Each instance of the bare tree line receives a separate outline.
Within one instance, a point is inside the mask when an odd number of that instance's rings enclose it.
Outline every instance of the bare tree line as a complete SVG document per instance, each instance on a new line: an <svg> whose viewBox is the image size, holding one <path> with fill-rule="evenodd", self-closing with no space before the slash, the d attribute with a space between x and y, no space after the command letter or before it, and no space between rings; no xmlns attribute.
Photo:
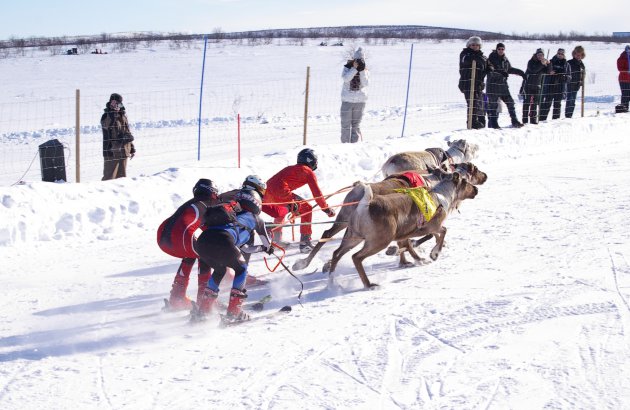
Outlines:
<svg viewBox="0 0 630 410"><path fill-rule="evenodd" d="M190 48L197 41L205 36L212 42L229 42L237 44L253 45L270 44L275 39L288 39L290 44L303 45L305 40L310 39L334 40L341 42L345 40L362 39L369 43L381 42L387 44L400 40L429 39L438 41L456 39L465 39L472 35L478 35L487 40L532 40L580 42L585 41L618 43L627 42L628 38L602 34L589 35L575 31L555 34L536 33L532 34L508 34L474 30L421 26L347 26L343 27L333 27L277 29L225 33L221 28L215 28L211 33L201 34L146 32L115 34L104 33L91 36L78 36L11 38L0 42L0 57L7 57L11 55L24 55L28 49L48 50L52 54L65 54L65 47L74 47L83 54L96 46L109 46L113 52L124 52L134 50L140 45L151 47L157 43L167 41L171 49Z"/></svg>

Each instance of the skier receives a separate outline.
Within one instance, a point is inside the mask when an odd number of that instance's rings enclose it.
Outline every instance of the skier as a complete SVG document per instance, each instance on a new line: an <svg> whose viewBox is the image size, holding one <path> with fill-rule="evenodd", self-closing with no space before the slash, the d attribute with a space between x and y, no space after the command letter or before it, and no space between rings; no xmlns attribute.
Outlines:
<svg viewBox="0 0 630 410"><path fill-rule="evenodd" d="M172 256L182 259L172 284L169 300L170 308L176 310L191 309L191 300L186 296L186 292L191 271L198 256L193 249L198 230L202 224L202 217L206 209L217 201L218 193L212 181L208 179L200 179L193 188L193 197L182 205L168 218L159 226L157 233L157 242L162 251ZM198 266L198 283L197 302L199 303L201 295L210 276L210 267L199 259Z"/></svg>
<svg viewBox="0 0 630 410"><path fill-rule="evenodd" d="M328 217L335 217L334 209L329 208L318 185L315 173L318 164L317 157L312 149L306 148L297 153L297 164L286 167L270 178L267 182L267 192L264 199L263 211L274 218L274 223L281 223L285 216L290 212L296 215L301 215L300 235L300 243L299 248L301 253L309 253L313 248L311 241L312 229L311 224L313 207L292 191L308 184L314 199ZM282 244L281 229L274 230L273 239L275 243Z"/></svg>
<svg viewBox="0 0 630 410"><path fill-rule="evenodd" d="M511 120L512 126L519 128L524 125L519 121L516 114L514 100L510 93L509 86L507 81L509 74L515 74L520 76L525 80L525 74L522 70L512 67L505 53L505 45L502 43L498 43L495 50L491 52L488 58L489 62L494 66L495 71L488 74L487 79L486 91L488 98L488 127L499 129L498 120L498 110L499 98L506 103Z"/></svg>
<svg viewBox="0 0 630 410"><path fill-rule="evenodd" d="M195 243L194 247L201 260L214 270L212 275L208 281L199 303L199 313L203 316L213 312L219 292L219 286L228 268L234 269L235 274L230 295L226 318L233 321L247 320L248 316L242 309L242 303L247 296L245 287L248 265L244 258L243 253L250 253L264 251L271 255L274 250L268 237L264 221L260 217L262 203L259 192L252 186L245 185L233 198L238 205L233 208L235 215L235 221L217 226L208 226ZM254 246L254 230L260 238L262 245Z"/></svg>
<svg viewBox="0 0 630 410"><path fill-rule="evenodd" d="M234 200L238 192L239 192L243 189L254 189L263 199L266 192L266 184L257 174L247 175L240 188L225 192L220 194L218 202L223 203L229 202ZM245 285L250 286L266 282L259 280L255 277L248 274ZM251 255L250 253L244 253L245 262L248 263Z"/></svg>

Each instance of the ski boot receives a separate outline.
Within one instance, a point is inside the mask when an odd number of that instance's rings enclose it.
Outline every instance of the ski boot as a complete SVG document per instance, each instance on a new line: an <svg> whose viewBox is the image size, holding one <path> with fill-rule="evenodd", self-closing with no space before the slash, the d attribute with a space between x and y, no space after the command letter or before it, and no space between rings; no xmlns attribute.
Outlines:
<svg viewBox="0 0 630 410"><path fill-rule="evenodd" d="M249 315L242 310L242 306L243 302L247 297L246 289L240 289L234 288L231 290L229 302L227 309L227 313L225 317L225 320L230 322L243 321L249 320Z"/></svg>
<svg viewBox="0 0 630 410"><path fill-rule="evenodd" d="M192 303L190 299L186 296L186 292L188 284L189 278L184 276L177 275L173 283L168 302L169 309L174 311L179 310L188 310L192 307Z"/></svg>
<svg viewBox="0 0 630 410"><path fill-rule="evenodd" d="M301 234L300 242L299 247L300 252L305 254L309 253L313 250L314 246L312 242L311 241L311 235L309 234Z"/></svg>

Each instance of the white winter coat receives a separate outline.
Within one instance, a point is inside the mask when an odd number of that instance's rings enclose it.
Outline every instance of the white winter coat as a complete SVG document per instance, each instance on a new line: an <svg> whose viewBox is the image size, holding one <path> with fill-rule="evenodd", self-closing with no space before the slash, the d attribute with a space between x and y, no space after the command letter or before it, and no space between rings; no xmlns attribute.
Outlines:
<svg viewBox="0 0 630 410"><path fill-rule="evenodd" d="M342 102L361 103L366 103L368 98L367 87L369 84L369 74L367 68L360 72L360 89L355 91L350 91L350 82L358 71L355 67L348 68L344 66L342 73L343 85L341 95Z"/></svg>

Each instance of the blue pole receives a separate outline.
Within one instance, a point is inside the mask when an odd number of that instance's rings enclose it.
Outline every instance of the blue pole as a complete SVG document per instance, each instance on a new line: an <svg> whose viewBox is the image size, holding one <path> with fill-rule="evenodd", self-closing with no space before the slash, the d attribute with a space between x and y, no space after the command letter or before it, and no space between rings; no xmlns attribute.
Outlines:
<svg viewBox="0 0 630 410"><path fill-rule="evenodd" d="M402 130L401 137L404 137L406 119L408 102L410 85L411 72L412 66L413 52L413 48L414 44L412 42L411 46L410 57L408 75L408 81L406 95L405 107L403 121L403 125Z"/></svg>
<svg viewBox="0 0 630 410"><path fill-rule="evenodd" d="M205 64L206 59L207 39L207 33L204 37L204 49L202 67L201 79L200 92L199 111L198 122L198 161L200 161L200 153L201 135L202 109L203 87L204 82Z"/></svg>

